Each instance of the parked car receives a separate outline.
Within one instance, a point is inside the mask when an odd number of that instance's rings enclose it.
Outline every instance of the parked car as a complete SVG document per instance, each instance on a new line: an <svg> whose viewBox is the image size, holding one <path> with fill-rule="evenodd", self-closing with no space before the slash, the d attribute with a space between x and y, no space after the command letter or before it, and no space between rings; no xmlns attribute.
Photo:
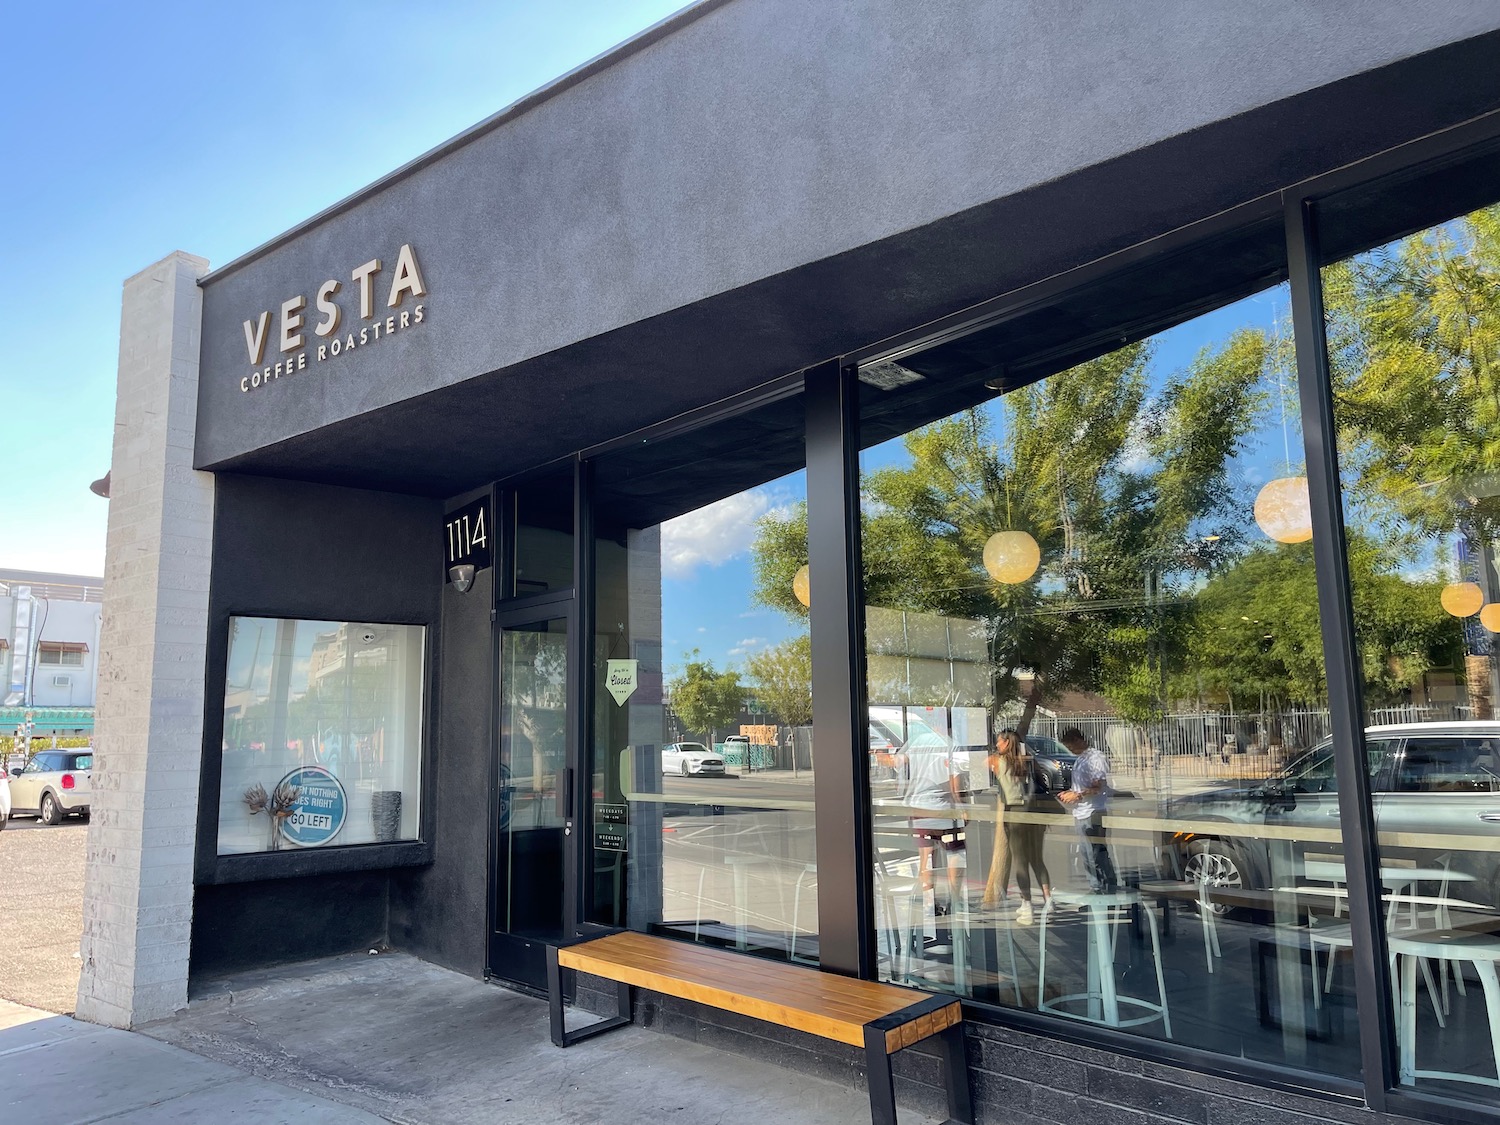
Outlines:
<svg viewBox="0 0 1500 1125"><path fill-rule="evenodd" d="M56 825L66 816L78 815L86 818L90 812L92 749L76 750L43 750L35 754L27 766L12 774L9 785L11 806L10 815L34 814L46 825Z"/></svg>
<svg viewBox="0 0 1500 1125"><path fill-rule="evenodd" d="M1048 736L1031 734L1024 739L1024 745L1033 762L1032 771L1035 791L1038 795L1055 794L1071 787L1073 767L1077 756L1055 739Z"/></svg>
<svg viewBox="0 0 1500 1125"><path fill-rule="evenodd" d="M1375 726L1366 730L1366 750L1375 825L1387 838L1380 851L1382 863L1454 872L1448 896L1493 907L1500 904L1500 721ZM1326 739L1290 761L1278 774L1262 781L1213 789L1172 800L1165 813L1193 830L1177 832L1169 842L1172 861L1184 879L1233 888L1267 889L1300 881L1301 869L1308 861L1342 865L1342 843L1327 837L1341 823L1331 741ZM1306 841L1281 830L1307 828ZM1473 836L1489 837L1493 842L1482 848L1474 845ZM1253 833L1236 832L1230 825L1255 826ZM1225 822L1222 832L1205 822Z"/></svg>
<svg viewBox="0 0 1500 1125"><path fill-rule="evenodd" d="M725 775L725 759L702 743L684 742L664 745L661 752L662 774L676 773L683 776L698 775Z"/></svg>

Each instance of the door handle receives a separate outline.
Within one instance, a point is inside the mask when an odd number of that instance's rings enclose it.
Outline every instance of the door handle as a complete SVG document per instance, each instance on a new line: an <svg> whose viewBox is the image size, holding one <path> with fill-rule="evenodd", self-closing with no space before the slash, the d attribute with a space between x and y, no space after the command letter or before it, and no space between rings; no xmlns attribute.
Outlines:
<svg viewBox="0 0 1500 1125"><path fill-rule="evenodd" d="M1500 810L1491 810L1477 814L1479 820L1493 823L1500 823Z"/></svg>
<svg viewBox="0 0 1500 1125"><path fill-rule="evenodd" d="M558 802L557 815L570 823L573 813L573 805L574 769L566 766L562 772L561 783L558 788L557 798Z"/></svg>

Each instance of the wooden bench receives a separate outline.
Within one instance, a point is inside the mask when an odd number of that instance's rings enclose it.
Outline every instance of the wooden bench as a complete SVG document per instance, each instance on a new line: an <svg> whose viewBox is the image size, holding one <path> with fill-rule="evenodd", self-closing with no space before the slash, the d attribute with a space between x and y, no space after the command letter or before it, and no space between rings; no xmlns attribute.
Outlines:
<svg viewBox="0 0 1500 1125"><path fill-rule="evenodd" d="M665 938L630 932L620 932L567 945L548 947L547 959L552 1042L560 1048L631 1023L631 988L640 987L865 1049L873 1125L897 1125L891 1054L933 1036L939 1037L946 1078L950 1125L973 1125L960 1003L952 997L925 996L911 990ZM616 982L618 1014L572 1032L564 1025L564 973L580 971Z"/></svg>

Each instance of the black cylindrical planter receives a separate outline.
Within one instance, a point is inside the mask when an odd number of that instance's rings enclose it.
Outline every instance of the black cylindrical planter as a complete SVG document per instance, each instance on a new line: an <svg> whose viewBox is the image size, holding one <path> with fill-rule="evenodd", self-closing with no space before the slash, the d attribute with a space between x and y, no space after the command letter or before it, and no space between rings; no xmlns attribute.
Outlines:
<svg viewBox="0 0 1500 1125"><path fill-rule="evenodd" d="M401 791L377 791L372 794L371 816L375 839L379 842L393 841L399 838L401 817L402 795Z"/></svg>

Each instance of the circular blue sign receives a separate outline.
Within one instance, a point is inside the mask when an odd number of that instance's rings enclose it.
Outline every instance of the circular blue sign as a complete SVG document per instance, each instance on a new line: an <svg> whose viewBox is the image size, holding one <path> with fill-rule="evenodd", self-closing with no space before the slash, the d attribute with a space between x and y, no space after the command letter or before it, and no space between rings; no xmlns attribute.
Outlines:
<svg viewBox="0 0 1500 1125"><path fill-rule="evenodd" d="M289 816L282 823L282 835L296 846L313 847L328 844L338 833L346 821L348 804L344 787L334 775L322 767L306 766L292 771L282 779L281 784L297 787L298 796Z"/></svg>

